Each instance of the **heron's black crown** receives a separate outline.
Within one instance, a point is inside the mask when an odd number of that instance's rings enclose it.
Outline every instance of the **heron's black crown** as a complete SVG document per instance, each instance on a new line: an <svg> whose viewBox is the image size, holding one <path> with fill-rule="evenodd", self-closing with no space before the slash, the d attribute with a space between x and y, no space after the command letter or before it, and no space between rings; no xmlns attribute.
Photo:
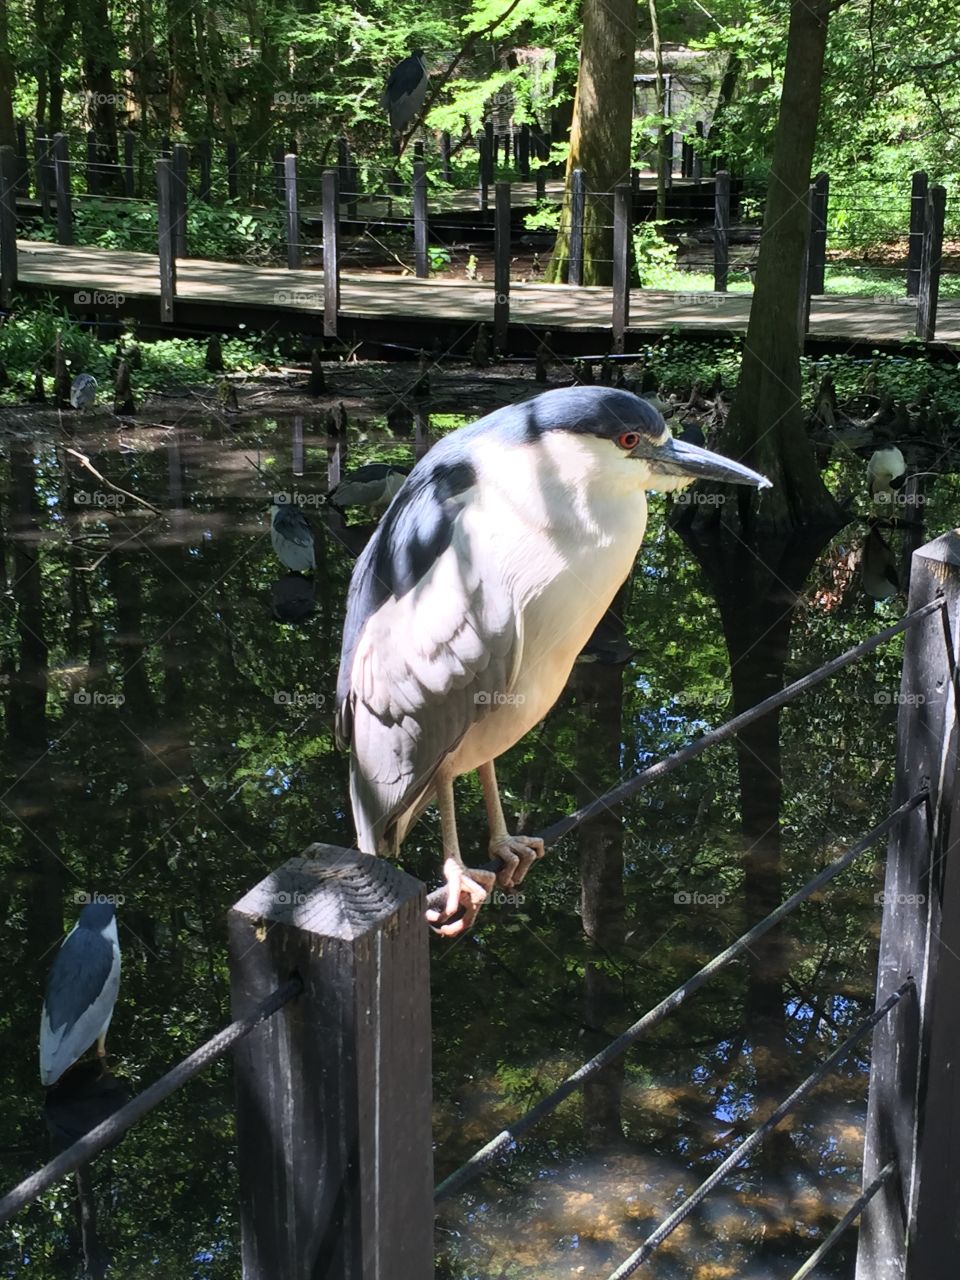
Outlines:
<svg viewBox="0 0 960 1280"><path fill-rule="evenodd" d="M77 924L79 928L88 929L99 933L108 926L115 916L115 908L112 903L105 901L95 901L85 906L78 917Z"/></svg>

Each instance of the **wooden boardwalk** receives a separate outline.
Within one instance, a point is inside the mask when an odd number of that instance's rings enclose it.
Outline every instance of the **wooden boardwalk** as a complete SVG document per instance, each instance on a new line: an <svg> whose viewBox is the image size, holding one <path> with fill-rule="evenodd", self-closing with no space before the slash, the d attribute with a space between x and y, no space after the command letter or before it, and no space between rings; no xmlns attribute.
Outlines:
<svg viewBox="0 0 960 1280"><path fill-rule="evenodd" d="M323 271L256 266L190 258L177 261L177 308L188 312L193 322L228 328L303 321L305 329L316 331L323 312ZM152 254L66 246L26 240L17 242L20 287L51 290L65 296L74 310L121 316L134 312L159 317L158 257ZM393 326L395 341L419 344L422 325L466 327L492 322L494 299L493 283L342 273L340 316L349 330L351 321L372 323L381 331ZM698 332L745 333L751 302L750 293L672 292L632 290L630 331L660 333L675 327ZM594 334L601 338L611 327L612 294L609 288L535 284L510 284L510 328L552 329ZM810 331L812 338L864 343L901 343L915 333L915 300L826 295L812 299ZM936 338L939 343L960 343L960 301L947 301L939 306Z"/></svg>

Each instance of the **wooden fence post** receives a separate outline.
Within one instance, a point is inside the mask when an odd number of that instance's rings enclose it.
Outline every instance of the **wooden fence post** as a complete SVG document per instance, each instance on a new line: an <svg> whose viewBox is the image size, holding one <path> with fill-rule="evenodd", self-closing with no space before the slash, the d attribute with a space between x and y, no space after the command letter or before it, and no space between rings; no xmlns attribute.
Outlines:
<svg viewBox="0 0 960 1280"><path fill-rule="evenodd" d="M429 274L428 249L428 222L426 166L423 160L415 160L413 167L413 219L415 266L415 274L417 278L427 278Z"/></svg>
<svg viewBox="0 0 960 1280"><path fill-rule="evenodd" d="M229 140L226 145L226 159L228 199L235 201L238 197L238 145L236 140Z"/></svg>
<svg viewBox="0 0 960 1280"><path fill-rule="evenodd" d="M572 173L571 192L571 222L569 243L568 284L577 285L582 284L584 240L584 221L586 198L586 182L585 171L581 168L575 168Z"/></svg>
<svg viewBox="0 0 960 1280"><path fill-rule="evenodd" d="M535 170L535 195L537 200L542 200L546 198L546 175L547 169L546 165L542 164Z"/></svg>
<svg viewBox="0 0 960 1280"><path fill-rule="evenodd" d="M199 175L197 194L199 200L207 204L211 203L212 181L212 146L210 138L203 138L196 143L196 152L198 161Z"/></svg>
<svg viewBox="0 0 960 1280"><path fill-rule="evenodd" d="M129 199L135 198L135 170L134 166L135 146L135 136L130 130L123 133L122 183L124 196Z"/></svg>
<svg viewBox="0 0 960 1280"><path fill-rule="evenodd" d="M942 247L945 213L946 192L943 186L932 186L927 193L921 266L916 329L917 336L927 341L933 341L935 336L942 257Z"/></svg>
<svg viewBox="0 0 960 1280"><path fill-rule="evenodd" d="M324 335L330 337L337 336L338 316L340 302L339 191L339 183L336 169L325 169L322 176L323 263L324 309Z"/></svg>
<svg viewBox="0 0 960 1280"><path fill-rule="evenodd" d="M160 317L162 323L172 323L174 318L174 302L176 290L175 210L173 164L172 160L164 157L157 161L156 170L158 214L158 239L160 290Z"/></svg>
<svg viewBox="0 0 960 1280"><path fill-rule="evenodd" d="M489 178L488 176L491 166L488 160L488 155L490 143L485 133L478 139L479 160L478 164L479 176L479 209L484 212L488 207Z"/></svg>
<svg viewBox="0 0 960 1280"><path fill-rule="evenodd" d="M626 329L629 323L630 247L632 200L631 184L623 183L614 186L613 259L613 276L612 345L614 353L624 354Z"/></svg>
<svg viewBox="0 0 960 1280"><path fill-rule="evenodd" d="M30 171L28 155L27 132L27 123L25 119L18 117L15 127L16 131L17 177L17 188L25 194L29 193L29 179Z"/></svg>
<svg viewBox="0 0 960 1280"><path fill-rule="evenodd" d="M825 289L825 273L827 234L827 216L829 192L829 175L825 172L820 172L816 176L810 190L811 210L807 292L811 295L822 295Z"/></svg>
<svg viewBox="0 0 960 1280"><path fill-rule="evenodd" d="M928 174L924 171L915 171L912 176L909 227L907 273L906 291L908 296L917 297L920 291L920 277L928 185Z"/></svg>
<svg viewBox="0 0 960 1280"><path fill-rule="evenodd" d="M172 180L174 248L176 256L182 258L187 256L187 213L189 150L185 144L177 143L172 146Z"/></svg>
<svg viewBox="0 0 960 1280"><path fill-rule="evenodd" d="M10 306L13 292L17 284L17 212L16 208L17 186L20 167L17 153L12 146L0 146L0 306L6 308Z"/></svg>
<svg viewBox="0 0 960 1280"><path fill-rule="evenodd" d="M37 131L34 136L35 171L36 175L35 185L41 208L41 216L44 222L49 221L51 209L51 197L55 190L55 174L52 160L51 139Z"/></svg>
<svg viewBox="0 0 960 1280"><path fill-rule="evenodd" d="M694 184L699 186L702 182L703 164L702 146L704 139L704 122L698 119L695 124L695 128L697 143L693 150L691 166L691 176Z"/></svg>
<svg viewBox="0 0 960 1280"><path fill-rule="evenodd" d="M881 1002L910 974L917 983L917 999L904 999L873 1033L862 1182L867 1186L890 1159L897 1160L898 1170L863 1211L858 1246L856 1280L954 1280L960 1248L960 1218L954 1208L960 1156L956 1140L960 1119L957 995L960 978L960 790L957 786L957 716L951 671L955 661L960 613L960 536L952 531L920 548L913 556L908 609L919 608L942 593L947 607L911 627L906 633L900 691L878 691L898 704L897 764L892 809L929 784L929 807L916 807L897 824L889 840L882 904L882 921L876 995Z"/></svg>
<svg viewBox="0 0 960 1280"><path fill-rule="evenodd" d="M297 156L289 152L285 157L285 217L287 248L287 261L289 270L299 268L302 264L302 256L300 238L300 221L297 182Z"/></svg>
<svg viewBox="0 0 960 1280"><path fill-rule="evenodd" d="M234 1053L243 1280L318 1280L322 1277L349 1277L353 1280L429 1280L433 1275L433 1225L429 963L422 885L393 864L353 850L315 844L254 886L228 913L233 1016L241 1016L295 972L303 980L303 992L239 1043Z"/></svg>
<svg viewBox="0 0 960 1280"><path fill-rule="evenodd" d="M494 307L493 322L495 347L502 353L507 349L510 302L511 214L511 184L507 182L496 182L495 187L494 243Z"/></svg>
<svg viewBox="0 0 960 1280"><path fill-rule="evenodd" d="M729 261L730 180L730 173L725 170L719 170L715 175L714 240L714 291L719 292L727 292Z"/></svg>
<svg viewBox="0 0 960 1280"><path fill-rule="evenodd" d="M520 177L525 180L530 177L530 127L528 123L523 123L519 131L518 154L518 166Z"/></svg>
<svg viewBox="0 0 960 1280"><path fill-rule="evenodd" d="M71 200L71 182L67 136L59 132L53 138L53 147L55 178L57 240L60 245L73 245L73 230Z"/></svg>
<svg viewBox="0 0 960 1280"><path fill-rule="evenodd" d="M664 186L668 189L672 188L673 180L674 150L674 134L671 130L663 134L663 149L661 155L661 164L664 182Z"/></svg>
<svg viewBox="0 0 960 1280"><path fill-rule="evenodd" d="M811 183L807 190L805 202L807 215L806 224L806 232L798 302L798 328L801 347L809 330L810 308L811 256L811 231L813 215L814 187Z"/></svg>
<svg viewBox="0 0 960 1280"><path fill-rule="evenodd" d="M692 177L692 164L693 152L692 145L688 136L684 136L681 141L681 172L680 176L685 179Z"/></svg>

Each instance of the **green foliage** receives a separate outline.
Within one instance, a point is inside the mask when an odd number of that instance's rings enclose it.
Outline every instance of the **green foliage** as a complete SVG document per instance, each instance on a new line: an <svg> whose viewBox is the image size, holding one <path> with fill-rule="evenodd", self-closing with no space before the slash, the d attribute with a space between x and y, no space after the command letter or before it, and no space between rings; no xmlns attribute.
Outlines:
<svg viewBox="0 0 960 1280"><path fill-rule="evenodd" d="M635 225L632 232L635 270L634 283L647 288L671 288L676 274L676 248L662 237L661 230L667 223L648 219Z"/></svg>
<svg viewBox="0 0 960 1280"><path fill-rule="evenodd" d="M452 259L450 251L446 247L440 246L429 246L427 250L430 270L439 272L449 267Z"/></svg>

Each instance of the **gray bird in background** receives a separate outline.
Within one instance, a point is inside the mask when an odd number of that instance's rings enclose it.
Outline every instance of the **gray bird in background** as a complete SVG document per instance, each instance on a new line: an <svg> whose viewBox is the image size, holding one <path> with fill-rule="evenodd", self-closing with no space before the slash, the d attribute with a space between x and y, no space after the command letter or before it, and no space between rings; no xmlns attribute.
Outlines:
<svg viewBox="0 0 960 1280"><path fill-rule="evenodd" d="M88 374L79 374L72 380L70 390L70 403L73 408L82 411L92 406L96 401L98 386L96 378Z"/></svg>
<svg viewBox="0 0 960 1280"><path fill-rule="evenodd" d="M42 1010L39 1046L40 1075L43 1085L50 1087L96 1042L99 1057L104 1056L106 1036L119 990L121 961L114 905L104 901L94 901L84 907L74 927L63 941L50 970Z"/></svg>
<svg viewBox="0 0 960 1280"><path fill-rule="evenodd" d="M288 494L276 494L271 507L271 542L276 555L285 567L297 573L312 573L316 564L315 546L313 529L299 505L290 501Z"/></svg>
<svg viewBox="0 0 960 1280"><path fill-rule="evenodd" d="M380 100L380 107L388 113L391 130L395 133L401 133L417 115L425 98L429 82L422 49L414 49L409 56L400 61L391 72Z"/></svg>
<svg viewBox="0 0 960 1280"><path fill-rule="evenodd" d="M409 467L383 463L370 463L349 472L327 496L327 502L339 510L357 506L367 507L373 514L382 514L400 489L410 471Z"/></svg>
<svg viewBox="0 0 960 1280"><path fill-rule="evenodd" d="M481 780L490 833L489 851L503 863L497 878L504 887L516 886L543 851L542 840L508 834L493 763L544 717L560 695L575 661L631 569L645 533L648 489L677 490L700 478L767 488L770 481L741 464L673 438L660 412L644 399L614 388L579 386L555 390L499 410L441 439L410 473L354 568L347 604L337 691L336 731L339 744L350 749L351 798L360 850L393 854L432 799L439 804L447 897L444 911L427 913L448 937L470 926L495 880L490 871L468 869L460 852L454 801L454 778L475 768Z"/></svg>

